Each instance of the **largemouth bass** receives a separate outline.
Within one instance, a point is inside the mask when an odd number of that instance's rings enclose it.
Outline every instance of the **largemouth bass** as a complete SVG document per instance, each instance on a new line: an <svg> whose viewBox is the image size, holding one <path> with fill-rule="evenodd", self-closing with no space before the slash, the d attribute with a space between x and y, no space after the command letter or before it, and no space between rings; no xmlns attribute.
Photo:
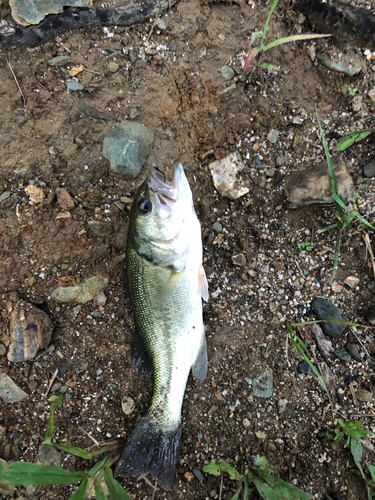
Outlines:
<svg viewBox="0 0 375 500"><path fill-rule="evenodd" d="M115 471L115 476L126 477L150 473L163 489L170 490L175 476L177 453L180 440L181 408L188 376L191 368L194 378L203 379L207 372L207 353L202 314L202 298L208 300L208 286L202 263L202 251L201 228L194 209L191 190L181 164L175 164L173 178L170 183L155 166L138 190L131 209L126 252L126 281L135 319L136 332L135 339L136 356L141 357L141 364L146 363L147 355L152 362L154 383L152 401L146 416L141 418L128 442Z"/></svg>

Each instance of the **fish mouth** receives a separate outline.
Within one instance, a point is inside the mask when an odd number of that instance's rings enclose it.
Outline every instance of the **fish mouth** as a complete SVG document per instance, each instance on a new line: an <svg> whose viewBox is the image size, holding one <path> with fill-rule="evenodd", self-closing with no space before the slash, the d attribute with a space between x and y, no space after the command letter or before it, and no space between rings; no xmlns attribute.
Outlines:
<svg viewBox="0 0 375 500"><path fill-rule="evenodd" d="M187 193L191 193L181 162L174 165L173 177L171 181L167 179L165 174L157 167L153 166L147 180L147 184L153 195L157 207L167 213L171 213L175 208L176 202L185 198Z"/></svg>

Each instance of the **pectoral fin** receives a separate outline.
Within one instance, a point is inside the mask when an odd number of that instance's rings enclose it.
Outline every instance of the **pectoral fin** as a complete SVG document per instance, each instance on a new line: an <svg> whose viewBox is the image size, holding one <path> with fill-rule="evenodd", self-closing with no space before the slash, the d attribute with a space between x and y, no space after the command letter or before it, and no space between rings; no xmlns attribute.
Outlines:
<svg viewBox="0 0 375 500"><path fill-rule="evenodd" d="M202 334L200 347L195 361L192 367L192 374L195 379L203 380L206 376L208 367L207 348L206 340L205 335L203 330Z"/></svg>
<svg viewBox="0 0 375 500"><path fill-rule="evenodd" d="M202 296L205 301L208 301L209 297L208 290L208 284L205 272L202 263L199 268L198 275L198 287L200 295Z"/></svg>

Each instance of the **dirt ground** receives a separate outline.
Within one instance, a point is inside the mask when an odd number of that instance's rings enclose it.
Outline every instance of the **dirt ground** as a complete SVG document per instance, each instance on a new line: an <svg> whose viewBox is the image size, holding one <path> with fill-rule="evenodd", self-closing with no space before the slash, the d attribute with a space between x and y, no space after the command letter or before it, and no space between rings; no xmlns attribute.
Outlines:
<svg viewBox="0 0 375 500"><path fill-rule="evenodd" d="M262 60L278 66L276 70L258 69L244 77L241 68L252 32L263 27L272 2L212 3L188 0L163 17L167 29L152 28L153 22L131 28L96 28L68 32L36 49L11 49L0 53L0 192L16 194L15 203L0 207L0 330L4 343L8 326L7 305L20 298L47 312L54 325L52 348L29 362L13 363L0 356L0 371L9 375L29 395L24 401L10 405L0 402L0 424L6 428L0 451L32 462L44 435L50 404L45 394L52 373L63 361L67 368L57 380L66 387L63 406L56 411L56 441L86 448L93 443L84 430L98 441L129 436L151 396L152 383L140 379L131 364L133 319L124 284L124 256L130 204L117 202L124 196L132 198L152 163L167 171L177 158L184 164L202 226L205 266L211 298L204 306L209 362L208 378L199 386L189 379L182 411L182 434L176 480L171 492L156 491L155 499L219 499L220 478L204 475L204 482L185 474L204 467L212 458L223 458L241 470L258 454L266 457L283 479L322 499L365 499L366 490L348 449L327 439L325 432L339 426L335 418L357 420L363 417L366 429L374 430L375 403L355 400L349 388L373 390L375 347L372 331L355 327L333 346L344 346L348 339L357 342L363 361L329 359L330 388L335 414L327 408L329 401L314 376L297 372L301 359L290 346L286 355L287 321L310 320L310 302L320 295L340 306L351 320L365 325L375 297L367 286L374 278L369 268L362 234L357 227L344 233L338 276L331 282L336 233L316 233L335 221L328 207L313 206L291 210L282 185L286 175L302 166L324 159L315 114L317 108L332 149L337 139L351 130L374 127L375 108L367 96L375 82L375 60L368 61L359 47L346 45L335 39L293 43L270 50ZM103 139L108 131L131 116L151 129L155 137L150 156L140 176L133 182L111 172L108 161L101 154ZM218 196L207 165L237 150L245 160L249 194L233 202ZM92 304L57 304L50 295L57 286L78 283L97 274L110 278L103 312ZM332 72L309 56L311 45L331 54L350 54L363 65L361 73L353 78ZM310 29L286 2L281 2L270 24L269 40ZM364 165L374 158L374 133L342 154L356 182ZM264 400L252 394L251 381L269 368L274 371L273 397ZM357 205L363 216L374 210L375 180L364 180ZM121 483L134 498L151 500L153 491L144 481L133 479ZM55 189L63 186L75 200L69 218L60 218ZM33 498L67 499L73 493L69 486L38 490ZM86 69L76 77L85 89L79 92L66 91L67 71L80 63ZM94 220L109 222L114 230L110 236L95 236L87 224ZM24 189L31 184L43 189L45 200L33 205ZM134 399L137 411L129 417L122 412L121 399L126 395ZM235 493L236 483L224 476L222 499L229 499ZM375 464L372 441L369 437L362 462ZM48 61L58 55L69 55L71 61L61 66L49 66ZM350 86L363 98L362 109L354 112ZM83 460L65 456L62 466L84 468ZM315 243L312 252L299 252L297 244L309 238ZM225 63L235 70L235 78L226 82L220 70ZM354 290L342 283L348 275L361 280ZM275 145L266 140L271 128L281 132ZM243 253L247 264L237 267L231 257ZM7 62L11 65L26 100L24 104ZM21 487L17 489L14 498L30 498ZM212 227L215 222L222 224L221 239ZM119 64L115 73L109 70L110 61ZM137 52L137 61L130 61L131 49ZM285 156L282 166L275 161ZM316 350L317 363L323 360Z"/></svg>

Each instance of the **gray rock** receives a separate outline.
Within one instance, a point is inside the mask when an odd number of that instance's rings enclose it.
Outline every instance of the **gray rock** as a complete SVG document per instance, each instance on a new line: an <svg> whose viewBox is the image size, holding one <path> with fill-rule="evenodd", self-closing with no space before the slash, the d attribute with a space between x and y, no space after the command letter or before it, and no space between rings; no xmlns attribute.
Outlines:
<svg viewBox="0 0 375 500"><path fill-rule="evenodd" d="M203 474L200 469L196 468L194 470L193 468L193 473L198 480L198 481L203 482L206 480Z"/></svg>
<svg viewBox="0 0 375 500"><path fill-rule="evenodd" d="M277 166L281 166L282 165L288 161L288 157L287 156L283 156L283 157L278 156L276 159L276 164Z"/></svg>
<svg viewBox="0 0 375 500"><path fill-rule="evenodd" d="M32 359L34 358L38 350L47 348L51 340L53 325L51 320L45 312L24 301L19 301L11 313L9 331L10 343L7 356L7 359L12 362L20 362Z"/></svg>
<svg viewBox="0 0 375 500"><path fill-rule="evenodd" d="M7 350L4 344L0 343L0 356L4 356L5 355Z"/></svg>
<svg viewBox="0 0 375 500"><path fill-rule="evenodd" d="M253 380L253 384L252 384L254 396L264 398L268 398L272 397L273 391L273 373L272 369L267 369L265 372Z"/></svg>
<svg viewBox="0 0 375 500"><path fill-rule="evenodd" d="M343 348L338 348L334 350L334 352L335 356L341 360L348 362L350 362L351 358L351 355Z"/></svg>
<svg viewBox="0 0 375 500"><path fill-rule="evenodd" d="M155 24L156 24L157 27L161 30L166 30L167 28L166 23L160 18L158 18Z"/></svg>
<svg viewBox="0 0 375 500"><path fill-rule="evenodd" d="M71 60L70 56L62 55L61 55L48 60L48 65L53 66L62 66L70 62L71 62Z"/></svg>
<svg viewBox="0 0 375 500"><path fill-rule="evenodd" d="M154 134L150 129L136 122L124 122L114 129L109 131L106 136L103 143L103 154L110 162L110 166L113 171L132 179L139 175L142 167L150 154L150 147L154 140Z"/></svg>
<svg viewBox="0 0 375 500"><path fill-rule="evenodd" d="M133 49L131 49L129 53L129 57L130 61L134 63L137 59L138 57L137 52Z"/></svg>
<svg viewBox="0 0 375 500"><path fill-rule="evenodd" d="M12 193L8 191L3 192L0 196L0 203L4 201L10 197Z"/></svg>
<svg viewBox="0 0 375 500"><path fill-rule="evenodd" d="M350 342L346 345L346 349L353 359L357 361L362 361L362 360L358 347L355 343L351 342Z"/></svg>
<svg viewBox="0 0 375 500"><path fill-rule="evenodd" d="M67 287L59 287L53 291L51 295L52 299L59 303L72 302L80 303L84 304L92 300L96 295L99 291L103 291L108 284L108 278L103 277L99 275L88 279L78 285Z"/></svg>
<svg viewBox="0 0 375 500"><path fill-rule="evenodd" d="M22 389L15 384L15 383L7 374L1 373L0 376L0 396L5 402L9 404L22 401L27 395Z"/></svg>
<svg viewBox="0 0 375 500"><path fill-rule="evenodd" d="M342 73L348 76L353 76L359 73L362 69L360 64L354 65L349 62L344 61L346 60L341 60L340 62L336 62L331 59L328 55L318 52L316 54L317 59L323 64L330 69L334 71Z"/></svg>
<svg viewBox="0 0 375 500"><path fill-rule="evenodd" d="M136 118L136 117L140 115L140 113L138 109L136 108L131 108L129 114L130 119L132 119L132 120Z"/></svg>
<svg viewBox="0 0 375 500"><path fill-rule="evenodd" d="M212 229L217 233L221 233L223 229L223 228L220 222L219 223L218 221L213 224Z"/></svg>
<svg viewBox="0 0 375 500"><path fill-rule="evenodd" d="M363 173L365 177L370 178L375 177L375 159L374 159L368 163L368 165L367 163L363 169Z"/></svg>
<svg viewBox="0 0 375 500"><path fill-rule="evenodd" d="M345 331L347 327L347 325L339 323L333 323L325 320L345 321L342 316L343 311L339 308L327 300L322 298L317 298L312 302L311 307L316 316L318 320L324 320L320 325L326 335L332 338L340 338Z"/></svg>
<svg viewBox="0 0 375 500"><path fill-rule="evenodd" d="M10 196L11 197L7 197L2 201L0 202L0 206L2 209L9 208L18 203L18 197L15 193Z"/></svg>
<svg viewBox="0 0 375 500"><path fill-rule="evenodd" d="M135 67L139 69L145 69L147 65L147 60L145 59L141 59L143 60L137 60L135 63Z"/></svg>
<svg viewBox="0 0 375 500"><path fill-rule="evenodd" d="M216 161L209 164L209 168L212 176L215 187L221 196L234 200L248 193L250 190L242 185L242 180L241 173L245 166L239 153L236 151L225 158L221 160Z"/></svg>
<svg viewBox="0 0 375 500"><path fill-rule="evenodd" d="M71 80L66 82L66 86L68 90L75 91L80 91L84 89L84 87L82 84L75 80Z"/></svg>
<svg viewBox="0 0 375 500"><path fill-rule="evenodd" d="M280 132L274 129L271 129L267 136L268 141L273 144L277 144L276 143L278 139L278 135L279 137Z"/></svg>
<svg viewBox="0 0 375 500"><path fill-rule="evenodd" d="M108 222L97 221L93 220L95 221L89 221L88 224L91 231L95 234L102 237L108 236L112 234L113 230L112 225Z"/></svg>
<svg viewBox="0 0 375 500"><path fill-rule="evenodd" d="M315 203L333 203L331 184L328 169L327 161L322 161L317 164L311 165L306 168L290 174L285 183L285 191L290 202L298 206L309 205ZM332 160L336 178L339 196L346 202L353 200L355 195L355 188L353 180L342 158L333 156Z"/></svg>
<svg viewBox="0 0 375 500"><path fill-rule="evenodd" d="M225 80L231 80L234 76L234 70L230 67L226 65L224 65L221 69L220 71Z"/></svg>

